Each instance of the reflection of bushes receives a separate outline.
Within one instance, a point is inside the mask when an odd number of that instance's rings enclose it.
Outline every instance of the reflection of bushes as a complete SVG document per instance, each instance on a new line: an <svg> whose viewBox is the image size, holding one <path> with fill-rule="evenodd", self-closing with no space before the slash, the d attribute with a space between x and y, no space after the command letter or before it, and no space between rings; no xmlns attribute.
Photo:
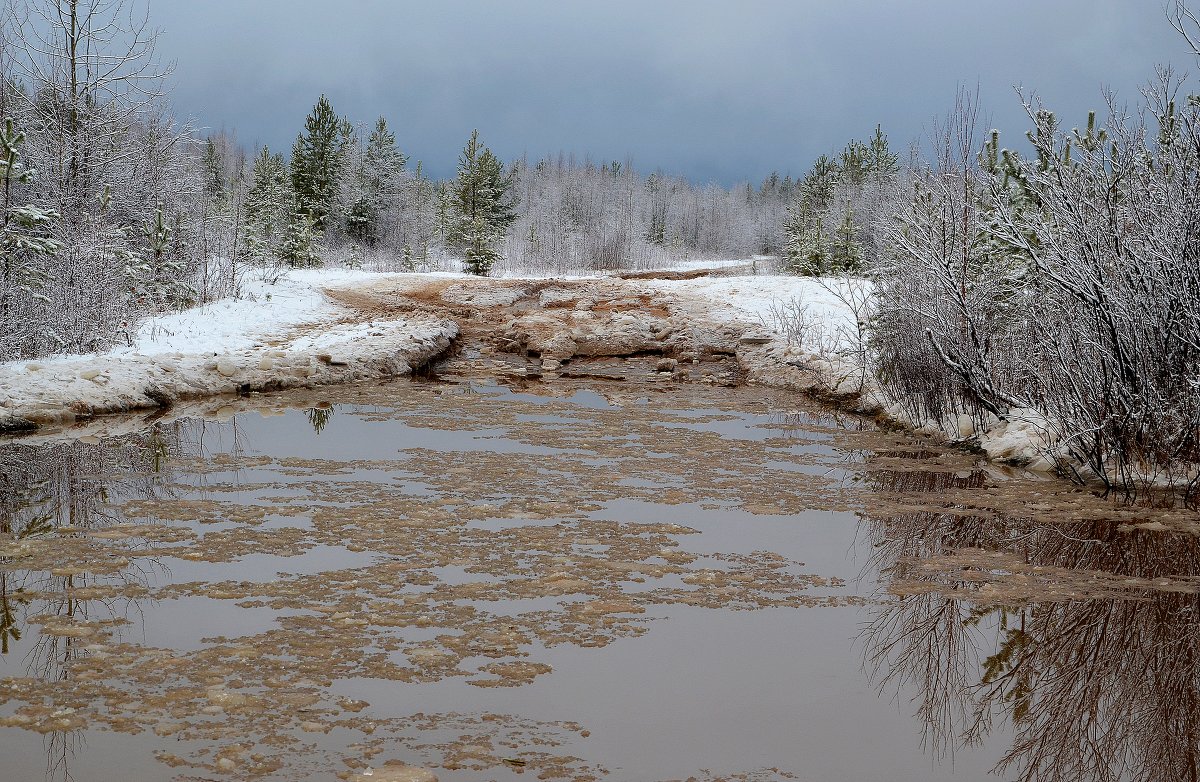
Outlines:
<svg viewBox="0 0 1200 782"><path fill-rule="evenodd" d="M21 640L21 628L16 609L27 601L23 597L19 588L12 595L10 592L7 573L0 572L0 654L8 655L10 647L10 643Z"/></svg>
<svg viewBox="0 0 1200 782"><path fill-rule="evenodd" d="M981 741L993 730L995 718L1007 719L1015 730L1011 746L996 768L1021 780L1133 780L1137 782L1171 782L1200 777L1200 595L1200 548L1194 536L1132 530L1111 522L1088 518L1089 505L1100 519L1112 509L1104 501L1080 502L1078 494L1056 498L1050 490L1038 496L1049 509L1043 515L1075 519L1059 523L1030 515L1024 518L989 510L1003 495L978 490L955 495L959 479L945 473L927 480L929 507L868 520L878 564L890 580L889 590L902 596L879 609L863 636L866 662L882 688L913 686L917 691L914 700L928 740L938 753ZM912 491L921 480L912 473L874 474L877 487Z"/></svg>
<svg viewBox="0 0 1200 782"><path fill-rule="evenodd" d="M142 433L97 444L72 441L30 446L18 441L0 447L0 543L56 536L67 538L125 520L110 504L115 493L145 497L158 496L172 459L191 448L188 424L178 423L171 426L159 426ZM143 576L133 566L113 576L102 577L84 573L60 575L38 570L16 570L12 561L0 558L0 653L7 654L12 643L21 640L25 613L66 616L85 621L92 609L88 602L73 597L73 591L105 578L116 578L124 583L136 582ZM41 636L30 660L31 668L61 672L76 651L70 638ZM30 607L38 595L35 611Z"/></svg>
<svg viewBox="0 0 1200 782"><path fill-rule="evenodd" d="M181 423L155 427L141 433L96 444L73 441L34 446L16 442L0 445L0 544L51 537L64 541L125 520L109 503L117 496L160 497L172 460L200 448L204 424ZM92 622L95 613L107 620L119 619L129 611L131 598L82 599L80 590L116 585L118 595L128 586L142 584L148 576L138 565L129 565L118 572L105 575L73 572L59 575L47 570L15 569L23 563L0 557L0 654L7 655L23 636L24 623L36 615L38 623L57 620L70 625ZM87 640L66 635L40 634L25 657L31 675L56 680L72 679L72 664L87 656ZM74 726L51 732L46 739L49 774L69 778L68 762L80 739Z"/></svg>

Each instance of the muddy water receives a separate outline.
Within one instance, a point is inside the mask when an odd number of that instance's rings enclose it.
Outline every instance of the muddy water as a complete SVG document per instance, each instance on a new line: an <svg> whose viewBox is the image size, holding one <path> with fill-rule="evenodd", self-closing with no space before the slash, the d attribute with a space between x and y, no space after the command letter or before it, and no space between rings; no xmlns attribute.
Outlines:
<svg viewBox="0 0 1200 782"><path fill-rule="evenodd" d="M489 381L371 385L246 400L212 418L149 422L127 436L2 446L0 514L0 780L382 779L402 764L429 767L446 780L979 780L996 768L1000 778L1185 780L1197 770L1200 564L1190 512L1115 504L1060 484L1028 478L755 388L557 380L518 388Z"/></svg>

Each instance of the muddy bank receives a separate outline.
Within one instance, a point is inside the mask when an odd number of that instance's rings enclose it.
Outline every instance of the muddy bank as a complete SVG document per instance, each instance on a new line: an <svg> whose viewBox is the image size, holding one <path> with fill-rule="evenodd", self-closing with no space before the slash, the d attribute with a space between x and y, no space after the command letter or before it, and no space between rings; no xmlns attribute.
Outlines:
<svg viewBox="0 0 1200 782"><path fill-rule="evenodd" d="M460 370L477 358L474 370L526 381L559 378L620 382L631 374L665 383L695 381L732 386L747 382L802 393L890 425L977 446L992 459L1050 472L1055 464L1042 455L1035 422L999 421L985 433L966 427L950 434L907 419L899 409L885 405L871 383L851 361L798 349L758 319L747 304L769 300L775 289L764 278L727 276L745 269L733 266L626 278L516 280L416 275L392 275L341 282L323 291L341 314L337 322L317 323L241 350L222 353L102 356L24 363L0 378L0 433L28 432L51 425L57 428L103 414L169 407L185 400L404 376L454 351ZM696 284L696 275L723 275L718 287ZM645 362L624 366L615 359L653 358L648 372Z"/></svg>
<svg viewBox="0 0 1200 782"><path fill-rule="evenodd" d="M500 371L528 379L587 377L612 380L623 378L611 359L652 358L652 372L659 380L696 381L726 385L751 383L803 393L873 417L888 415L873 394L865 393L861 372L851 365L789 347L779 335L733 308L717 309L698 298L630 280L606 279L572 280L440 280L392 278L367 287L328 290L329 295L341 305L358 310L365 317L428 317L454 319L460 327L459 347L507 364ZM629 370L645 374L644 361Z"/></svg>
<svg viewBox="0 0 1200 782"><path fill-rule="evenodd" d="M653 373L663 378L733 384L746 381L748 368L739 360L748 347L769 345L775 336L762 325L745 322L723 322L699 316L687 300L631 282L613 279L563 280L423 280L389 279L368 287L329 290L329 295L342 306L356 309L366 317L426 317L454 319L460 328L460 347L471 355L486 356L507 365L507 374L533 379L584 376L612 359L652 358ZM600 372L602 378L615 379L620 373Z"/></svg>
<svg viewBox="0 0 1200 782"><path fill-rule="evenodd" d="M392 278L352 290L329 290L329 295L341 305L359 310L366 317L436 317L457 320L462 334L461 346L490 358L504 358L499 371L530 380L561 378L625 379L629 373L611 360L638 357L657 357L651 377L663 381L698 381L725 385L754 384L792 391L871 418L883 425L912 431L942 442L955 442L987 455L989 459L1039 472L1054 472L1058 465L1047 440L1045 421L1017 410L1008 420L994 419L980 432L966 415L951 432L928 422L911 420L899 406L888 404L871 379L852 359L799 349L756 318L738 302L701 294L708 289L688 287L685 279L516 280ZM763 297L746 278L730 278L725 286L731 296Z"/></svg>
<svg viewBox="0 0 1200 782"><path fill-rule="evenodd" d="M225 353L73 358L26 362L0 381L0 433L21 433L73 425L105 414L164 408L213 397L404 376L453 352L460 370L475 359L475 370L521 381L561 378L621 382L631 373L666 383L690 381L731 386L749 382L803 393L867 415L882 416L885 412L872 395L864 395L854 369L788 347L780 336L731 305L716 306L684 290L674 292L660 279L507 280L399 275L325 288L325 295L345 312L339 322L314 325L246 349ZM613 360L630 358L653 359L626 365ZM688 278L714 270L681 272Z"/></svg>

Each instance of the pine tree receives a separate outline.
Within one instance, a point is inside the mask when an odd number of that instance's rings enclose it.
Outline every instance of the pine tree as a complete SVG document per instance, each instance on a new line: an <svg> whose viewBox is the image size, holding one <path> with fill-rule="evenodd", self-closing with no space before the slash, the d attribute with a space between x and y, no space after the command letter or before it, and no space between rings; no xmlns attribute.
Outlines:
<svg viewBox="0 0 1200 782"><path fill-rule="evenodd" d="M813 167L799 184L799 193L801 198L807 201L809 210L814 213L826 211L830 206L839 176L838 165L826 155L821 155L814 163Z"/></svg>
<svg viewBox="0 0 1200 782"><path fill-rule="evenodd" d="M760 187L760 195L766 196L776 194L780 183L780 178L777 172L773 171L769 176L765 178Z"/></svg>
<svg viewBox="0 0 1200 782"><path fill-rule="evenodd" d="M275 256L281 239L291 221L295 197L292 193L286 163L281 155L273 155L265 145L255 160L252 171L253 182L246 196L245 206L247 219L245 244L247 255L256 262L264 263Z"/></svg>
<svg viewBox="0 0 1200 782"><path fill-rule="evenodd" d="M898 157L890 151L886 135L882 132L881 125L877 125L874 134L868 146L867 153L867 168L871 173L882 176L891 176L899 172Z"/></svg>
<svg viewBox="0 0 1200 782"><path fill-rule="evenodd" d="M832 265L832 250L824 226L824 216L830 208L836 191L842 181L842 165L848 165L856 171L861 171L861 160L865 147L851 142L837 162L825 154L818 157L809 171L794 187L794 196L784 225L786 269L792 273L810 276L820 276L828 273Z"/></svg>
<svg viewBox="0 0 1200 782"><path fill-rule="evenodd" d="M870 151L866 144L856 140L851 140L840 154L837 163L837 172L839 180L851 187L858 187L865 181L869 170L869 159Z"/></svg>
<svg viewBox="0 0 1200 782"><path fill-rule="evenodd" d="M490 201L486 203L487 221L497 232L504 233L516 219L517 202L513 185L515 178L515 170L505 171L503 165L490 149L484 147L479 158L480 173L491 195Z"/></svg>
<svg viewBox="0 0 1200 782"><path fill-rule="evenodd" d="M853 208L848 202L844 217L835 232L835 237L829 254L829 267L831 271L850 274L856 274L862 271L863 253L856 235L857 231L853 219Z"/></svg>
<svg viewBox="0 0 1200 782"><path fill-rule="evenodd" d="M488 224L482 215L478 215L466 221L463 234L465 270L470 273L480 276L485 276L489 274L494 264L500 258L499 254L495 249L497 238L494 228Z"/></svg>
<svg viewBox="0 0 1200 782"><path fill-rule="evenodd" d="M829 272L832 264L831 251L825 232L821 215L813 210L809 202L802 198L790 208L785 227L787 240L785 246L786 268L790 273L808 276L821 276Z"/></svg>
<svg viewBox="0 0 1200 782"><path fill-rule="evenodd" d="M315 230L323 232L330 227L331 217L339 209L338 197L345 164L345 154L354 130L347 121L338 117L326 97L322 95L305 121L305 131L299 134L293 147L291 170L293 188L300 208L311 220Z"/></svg>
<svg viewBox="0 0 1200 782"><path fill-rule="evenodd" d="M468 272L485 276L499 256L495 247L515 218L515 200L512 195L513 175L505 172L495 155L479 142L477 129L471 135L460 157L454 192L457 217L450 236L451 244L463 252Z"/></svg>
<svg viewBox="0 0 1200 782"><path fill-rule="evenodd" d="M227 194L227 188L224 171L224 161L213 138L206 139L204 152L202 156L202 167L204 175L204 188L209 201L215 204L221 204L225 201Z"/></svg>
<svg viewBox="0 0 1200 782"><path fill-rule="evenodd" d="M785 244L784 249L785 258L784 263L785 271L798 275L802 257L802 244L807 228L808 216L805 209L806 205L802 200L798 200L792 204L788 206L784 223Z"/></svg>
<svg viewBox="0 0 1200 782"><path fill-rule="evenodd" d="M286 216L294 200L290 185L287 168L282 155L273 155L268 147L264 146L255 160L252 170L253 183L246 197L245 207L248 219L262 224L268 228L268 238L273 237L275 228L281 223L280 216Z"/></svg>
<svg viewBox="0 0 1200 782"><path fill-rule="evenodd" d="M407 159L397 148L395 135L389 131L385 118L380 117L369 137L357 174L357 191L347 218L347 232L353 239L372 245L377 242L380 217L390 199L396 195Z"/></svg>
<svg viewBox="0 0 1200 782"><path fill-rule="evenodd" d="M279 257L293 268L311 268L321 266L322 262L315 246L316 230L313 218L298 207L284 237L279 252Z"/></svg>
<svg viewBox="0 0 1200 782"><path fill-rule="evenodd" d="M646 179L646 190L650 194L649 221L645 236L646 240L653 245L664 246L666 239L666 226L667 202L662 193L662 176L657 172L653 172Z"/></svg>
<svg viewBox="0 0 1200 782"><path fill-rule="evenodd" d="M1009 275L1015 281L1029 275L1034 265L1033 259L1024 245L1037 248L1039 240L1036 234L1028 230L1024 232L1022 246L1016 246L1000 236L998 209L1012 216L1017 224L1030 224L1029 214L1037 210L1036 203L1023 180L1014 174L1014 161L1010 152L999 147L999 130L993 129L978 158L981 173L987 177L991 190L980 192L976 197L976 205L979 211L979 228L972 244L975 252L970 256L977 261L978 268L967 268L968 274L978 274L987 266L994 273ZM1093 134L1094 112L1087 133Z"/></svg>
<svg viewBox="0 0 1200 782"><path fill-rule="evenodd" d="M363 174L366 185L375 193L385 194L393 192L407 162L407 157L398 150L395 136L389 129L385 118L381 116L377 119L375 127L368 138Z"/></svg>
<svg viewBox="0 0 1200 782"><path fill-rule="evenodd" d="M779 188L779 195L782 200L787 201L791 199L796 185L789 173L783 180Z"/></svg>
<svg viewBox="0 0 1200 782"><path fill-rule="evenodd" d="M437 197L433 184L424 175L421 161L417 160L412 186L414 201L413 221L415 225L418 244L417 259L423 267L428 262L430 245L438 228L436 222L437 218L436 214L431 215L429 208L432 199Z"/></svg>
<svg viewBox="0 0 1200 782"><path fill-rule="evenodd" d="M449 184L444 181L439 181L435 187L435 221L438 238L446 245L451 244L450 238L453 233L452 224L453 200Z"/></svg>
<svg viewBox="0 0 1200 782"><path fill-rule="evenodd" d="M808 276L824 276L829 272L831 265L831 254L828 238L824 229L823 219L821 215L816 215L810 229L804 233L800 240L799 247L797 270L800 274Z"/></svg>
<svg viewBox="0 0 1200 782"><path fill-rule="evenodd" d="M165 307L182 308L193 302L196 295L195 289L185 281L185 264L181 257L172 251L179 247L174 240L175 230L169 226L160 205L156 210L150 222L139 230L145 242L145 249L127 256L125 273L130 282L135 299L143 308L161 309Z"/></svg>

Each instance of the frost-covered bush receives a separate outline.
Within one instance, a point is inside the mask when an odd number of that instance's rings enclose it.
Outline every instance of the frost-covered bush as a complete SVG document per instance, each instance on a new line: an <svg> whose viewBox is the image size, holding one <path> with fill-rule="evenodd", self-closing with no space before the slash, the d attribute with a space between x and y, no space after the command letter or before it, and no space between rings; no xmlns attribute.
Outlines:
<svg viewBox="0 0 1200 782"><path fill-rule="evenodd" d="M11 160L3 177L4 274L0 282L0 361L58 352L97 351L128 335L138 318L228 294L237 289L241 202L237 192L237 160L229 155L220 171L215 141L204 144L166 115L162 79L166 73L154 64L156 33L147 23L136 0L80 0L76 13L64 14L54 0L14 2L2 29L6 53L0 73L0 115L9 118L6 137L15 142L2 145Z"/></svg>
<svg viewBox="0 0 1200 782"><path fill-rule="evenodd" d="M892 261L880 267L875 341L884 390L918 416L942 420L958 410L1007 416L1015 407L1035 410L1046 419L1049 436L1073 458L1108 480L1129 484L1154 475L1194 481L1200 458L1200 207L1200 102L1191 98L1180 104L1171 75L1164 72L1138 112L1129 115L1112 107L1102 128L1092 115L1083 129L1064 130L1055 115L1033 101L1027 102L1033 154L1024 155L1001 149L995 132L976 157L970 155L971 117L957 113L958 145L947 143L937 163L914 171L912 197L894 224Z"/></svg>

